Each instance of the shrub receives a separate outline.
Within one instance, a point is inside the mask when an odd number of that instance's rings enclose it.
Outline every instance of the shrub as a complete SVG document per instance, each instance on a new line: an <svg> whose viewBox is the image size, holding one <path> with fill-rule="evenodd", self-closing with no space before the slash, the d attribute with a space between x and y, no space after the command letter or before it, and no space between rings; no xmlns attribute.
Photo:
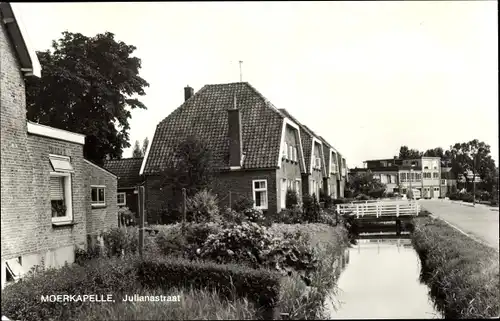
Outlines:
<svg viewBox="0 0 500 321"><path fill-rule="evenodd" d="M237 212L242 212L248 209L252 209L254 207L254 203L253 199L247 197L242 195L240 195L237 200L233 203L232 208L233 209Z"/></svg>
<svg viewBox="0 0 500 321"><path fill-rule="evenodd" d="M386 195L386 197L391 198L395 197L395 194L392 192L388 192Z"/></svg>
<svg viewBox="0 0 500 321"><path fill-rule="evenodd" d="M123 226L134 226L137 224L135 214L127 207L119 207L118 212L118 216L120 221L120 225Z"/></svg>
<svg viewBox="0 0 500 321"><path fill-rule="evenodd" d="M122 293L132 293L136 285L136 270L134 258L120 259L104 259L100 258L87 263L83 266L75 265L71 266L66 265L59 269L49 269L35 274L29 273L23 277L20 281L6 287L2 292L1 308L2 314L13 320L37 321L42 320L68 320L77 312L83 302L72 302L70 309L67 304L57 302L42 302L40 297L55 294L67 295L83 294L112 295L117 296Z"/></svg>
<svg viewBox="0 0 500 321"><path fill-rule="evenodd" d="M102 235L104 241L105 251L106 255L110 257L113 256L120 256L124 254L136 253L138 249L138 232L137 228L133 227L119 227L117 228L112 228L109 230L104 232Z"/></svg>
<svg viewBox="0 0 500 321"><path fill-rule="evenodd" d="M320 206L314 193L312 196L311 196L307 194L303 196L303 204L304 220L310 222L318 222L319 218L320 210Z"/></svg>
<svg viewBox="0 0 500 321"><path fill-rule="evenodd" d="M192 259L196 257L196 250L203 245L210 234L217 234L220 230L219 224L211 223L186 223L184 233L182 230L182 224L177 224L169 228L168 231L164 230L159 232L154 238L161 254L168 256L181 257Z"/></svg>
<svg viewBox="0 0 500 321"><path fill-rule="evenodd" d="M167 289L171 289L172 287L187 288L194 286L198 288L215 289L224 297L233 299L236 296L245 297L256 303L258 307L271 308L275 306L279 297L279 284L280 276L276 273L265 270L255 270L247 267L235 265L221 265L210 262L202 262L188 261L180 259L175 260L164 258L149 258L140 263L138 276L141 284L151 287Z"/></svg>
<svg viewBox="0 0 500 321"><path fill-rule="evenodd" d="M474 198L473 195L470 193L465 193L461 194L461 197L460 197L462 201L471 203L471 201L472 203Z"/></svg>
<svg viewBox="0 0 500 321"><path fill-rule="evenodd" d="M228 224L241 224L246 218L244 214L242 213L229 208L225 208L222 212L221 210L221 216L223 223Z"/></svg>
<svg viewBox="0 0 500 321"><path fill-rule="evenodd" d="M220 220L219 210L217 197L205 189L197 193L193 196L186 199L186 212L189 213L189 221L200 223L201 222L219 222Z"/></svg>
<svg viewBox="0 0 500 321"><path fill-rule="evenodd" d="M370 197L364 194L358 194L355 198L356 200L360 200L362 201L366 200L370 200Z"/></svg>
<svg viewBox="0 0 500 321"><path fill-rule="evenodd" d="M383 188L379 188L368 191L368 196L375 199L383 197L385 193L385 187Z"/></svg>
<svg viewBox="0 0 500 321"><path fill-rule="evenodd" d="M244 215L246 220L250 222L261 223L263 223L264 219L265 219L263 214L262 210L254 208L249 208L251 209L245 209L243 212Z"/></svg>
<svg viewBox="0 0 500 321"><path fill-rule="evenodd" d="M274 222L278 223L291 224L298 224L303 222L304 220L304 216L303 211L299 206L295 206L290 209L283 210L279 212L276 216L274 220Z"/></svg>
<svg viewBox="0 0 500 321"><path fill-rule="evenodd" d="M336 226L337 224L336 218L335 215L335 211L330 211L324 210L326 211L321 211L319 219L319 223L325 224L331 226Z"/></svg>
<svg viewBox="0 0 500 321"><path fill-rule="evenodd" d="M293 207L298 205L299 203L298 195L296 191L289 189L288 189L286 194L286 198L285 200L286 204L286 208L289 209L293 208Z"/></svg>

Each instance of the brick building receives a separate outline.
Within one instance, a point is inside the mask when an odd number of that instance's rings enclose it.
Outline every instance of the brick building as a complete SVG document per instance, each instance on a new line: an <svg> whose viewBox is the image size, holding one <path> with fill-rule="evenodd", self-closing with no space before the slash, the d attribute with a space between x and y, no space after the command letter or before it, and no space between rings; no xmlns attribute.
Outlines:
<svg viewBox="0 0 500 321"><path fill-rule="evenodd" d="M254 206L266 212L276 212L285 207L285 196L288 189L296 190L300 196L306 193L318 195L320 189L324 188L324 178L328 178L328 172L324 157L322 140L303 125L294 120L285 110L278 110L267 99L248 83L240 83L206 85L195 94L192 88L185 87L185 102L157 125L153 139L146 152L140 173L145 175L147 221L151 222L160 221L156 214L168 198L160 185L159 173L164 167L166 161L172 154L172 147L183 138L193 135L203 138L213 154L213 166L218 172L218 180L224 187L215 191L221 199L228 200L229 191L235 197L242 195L254 199ZM343 195L343 190L329 193L338 197ZM340 176L340 180L345 180L345 176Z"/></svg>
<svg viewBox="0 0 500 321"><path fill-rule="evenodd" d="M1 2L0 7L0 95L1 117L1 259L2 290L6 283L21 276L33 266L43 264L48 267L57 267L74 261L75 246L86 246L88 234L96 234L104 229L117 225L116 190L116 176L85 160L83 156L84 135L78 134L26 121L25 77L41 76L41 69L35 53L26 42L25 33L17 20L12 7L9 3Z"/></svg>
<svg viewBox="0 0 500 321"><path fill-rule="evenodd" d="M107 160L104 164L104 168L117 175L118 179L117 204L120 207L128 207L135 215L138 220L138 194L137 187L143 183L143 177L139 174L143 159L142 157L139 158L126 158L114 160Z"/></svg>

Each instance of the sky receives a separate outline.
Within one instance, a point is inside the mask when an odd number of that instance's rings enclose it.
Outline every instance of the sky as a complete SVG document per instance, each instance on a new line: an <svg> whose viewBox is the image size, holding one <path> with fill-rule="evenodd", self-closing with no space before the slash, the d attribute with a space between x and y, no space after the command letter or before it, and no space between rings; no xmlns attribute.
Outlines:
<svg viewBox="0 0 500 321"><path fill-rule="evenodd" d="M465 142L476 138L490 145L493 157L498 165L498 47L497 1L413 1L337 2L245 2L55 3L15 3L34 49L45 50L66 30L91 36L108 31L114 33L116 39L138 48L133 54L143 60L140 76L150 83L142 100L148 110L132 110L130 141L132 147L125 150L123 156L130 157L135 140L152 139L157 124L184 102L184 86L189 85L197 91L206 84L238 82L241 78L238 61L242 61L242 79L252 85L277 107L287 109L293 116L330 142L346 159L349 168L362 167L364 159L393 158L403 144L422 151L436 147L446 148L457 142Z"/></svg>

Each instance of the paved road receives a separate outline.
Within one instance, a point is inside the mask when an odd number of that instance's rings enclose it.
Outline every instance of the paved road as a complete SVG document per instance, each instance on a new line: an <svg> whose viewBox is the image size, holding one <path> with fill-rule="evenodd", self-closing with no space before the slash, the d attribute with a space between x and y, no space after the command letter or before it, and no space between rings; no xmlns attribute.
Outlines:
<svg viewBox="0 0 500 321"><path fill-rule="evenodd" d="M433 214L447 221L463 231L474 236L497 249L499 249L499 212L497 207L495 212L493 208L482 205L476 205L476 207L462 205L445 200L420 200L421 207L427 210Z"/></svg>

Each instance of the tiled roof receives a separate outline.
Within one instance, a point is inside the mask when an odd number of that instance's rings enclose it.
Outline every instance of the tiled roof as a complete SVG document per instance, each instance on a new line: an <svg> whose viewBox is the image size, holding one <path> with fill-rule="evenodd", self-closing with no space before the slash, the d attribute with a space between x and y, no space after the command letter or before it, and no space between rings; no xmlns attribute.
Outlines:
<svg viewBox="0 0 500 321"><path fill-rule="evenodd" d="M143 158L128 158L113 160L107 160L104 164L104 168L118 176L118 188L123 188L134 187L138 185L142 182L142 178L139 173Z"/></svg>
<svg viewBox="0 0 500 321"><path fill-rule="evenodd" d="M268 100L249 84L245 82L237 83L206 85L158 124L152 141L151 146L144 170L144 174L154 174L161 170L173 151L173 147L181 140L193 135L203 139L212 152L215 167L221 169L229 169L228 109L233 109L235 100L241 116L243 152L245 156L242 166L243 169L270 168L276 168L280 152L281 135L284 117Z"/></svg>

